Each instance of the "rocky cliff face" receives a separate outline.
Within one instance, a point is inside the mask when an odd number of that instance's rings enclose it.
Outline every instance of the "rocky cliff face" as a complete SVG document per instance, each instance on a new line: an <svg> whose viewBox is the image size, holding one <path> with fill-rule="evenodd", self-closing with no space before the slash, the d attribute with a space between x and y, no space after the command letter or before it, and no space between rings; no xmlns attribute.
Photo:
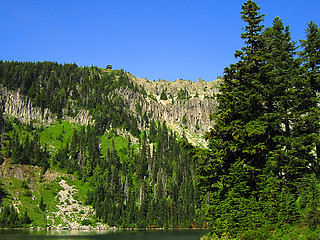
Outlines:
<svg viewBox="0 0 320 240"><path fill-rule="evenodd" d="M164 80L154 81L150 81L146 79L137 78L131 75L132 80L138 84L138 86L142 86L149 93L147 94L152 94L156 96L160 96L163 90L165 90L168 96L172 95L172 97L176 98L180 90L187 90L191 97L198 95L200 99L204 99L206 97L211 97L218 92L218 86L221 80L219 79L211 82L207 82L201 79L200 78L197 82L193 82L189 80L183 80L179 79L173 82L171 82Z"/></svg>
<svg viewBox="0 0 320 240"><path fill-rule="evenodd" d="M200 79L198 82L194 82L182 80L177 80L174 82L170 82L162 80L154 82L151 82L145 79L141 79L131 76L132 79L137 85L146 90L148 97L142 97L128 89L120 89L118 93L126 100L131 111L138 115L136 107L138 102L140 104L140 108L142 113L146 112L148 116L150 116L157 121L166 121L168 125L180 134L185 130L187 138L193 143L200 143L205 146L205 142L201 138L203 134L209 130L212 124L209 117L215 110L217 105L214 95L218 92L218 87L221 80L217 80L212 82L206 82ZM166 100L161 100L161 95L164 91L168 99ZM181 91L186 95L184 99L181 99Z"/></svg>
<svg viewBox="0 0 320 240"><path fill-rule="evenodd" d="M20 121L30 123L34 121L51 124L51 123L55 122L56 118L53 114L51 114L50 110L46 108L42 110L41 108L33 106L33 103L26 97L20 94L19 90L17 91L10 91L5 88L0 86L0 96L4 109L4 113L5 113L19 119Z"/></svg>
<svg viewBox="0 0 320 240"><path fill-rule="evenodd" d="M120 95L128 102L129 109L137 115L138 113L136 107L137 103L140 103L141 112L144 113L145 112L152 118L157 121L165 121L168 123L174 123L180 125L193 132L203 132L208 131L211 125L210 121L209 116L215 110L216 106L216 102L214 99L210 98L201 99L197 97L192 98L187 100L175 100L172 104L172 100L160 100L158 96L156 101L149 97L143 98L136 93L128 89L121 89L116 92ZM186 124L183 121L184 116L186 120Z"/></svg>
<svg viewBox="0 0 320 240"><path fill-rule="evenodd" d="M51 124L56 123L57 119L56 115L52 114L49 108L42 109L39 107L34 106L31 100L23 95L21 95L19 90L15 91L8 90L0 85L0 97L1 103L4 108L4 113L12 116L19 119L21 121L27 123L37 122L43 124ZM64 118L69 121L74 123L86 125L91 124L94 122L88 111L82 109L74 118L68 117Z"/></svg>
<svg viewBox="0 0 320 240"><path fill-rule="evenodd" d="M145 79L142 79L129 75L131 79L136 85L147 92L143 95L126 88L117 89L114 95L120 96L124 99L129 110L141 119L143 114L146 113L148 117L159 122L165 121L170 128L181 135L185 132L188 140L194 144L207 145L202 138L203 134L209 130L212 124L210 121L209 115L215 111L217 104L215 99L215 95L218 91L219 79L212 82L206 82L200 79L196 82L182 80L178 80L171 82L163 80L151 82ZM20 121L29 123L34 122L49 124L53 124L57 121L57 117L53 114L47 108L43 109L35 106L28 98L20 94L19 90L12 91L0 86L0 96L5 113L21 120ZM63 116L65 120L84 125L93 124L94 120L87 110L82 110L74 117ZM166 95L166 100L161 97L162 93ZM141 130L145 130L145 126L140 125ZM136 108L139 103L139 110Z"/></svg>

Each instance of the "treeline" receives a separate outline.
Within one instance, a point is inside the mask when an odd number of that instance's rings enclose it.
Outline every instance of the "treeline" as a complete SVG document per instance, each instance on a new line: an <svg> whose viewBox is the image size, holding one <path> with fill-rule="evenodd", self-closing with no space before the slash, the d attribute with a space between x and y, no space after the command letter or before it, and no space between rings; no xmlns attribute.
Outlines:
<svg viewBox="0 0 320 240"><path fill-rule="evenodd" d="M123 70L115 70L109 71L95 67L79 67L75 64L60 64L52 62L6 62L0 61L0 85L12 90L20 90L20 93L30 98L35 105L43 109L48 108L60 118L68 116L73 116L77 114L80 109L88 109L96 121L101 133L107 128L112 128L121 127L126 129L131 132L134 136L138 136L139 132L137 120L135 116L127 111L126 104L119 96L115 95L115 90L121 87L130 89L134 91L144 91L138 89L137 85L132 82Z"/></svg>
<svg viewBox="0 0 320 240"><path fill-rule="evenodd" d="M320 148L319 134L320 130L319 119L320 61L320 30L313 21L308 24L306 40L301 40L299 46L291 39L289 27L284 25L279 17L275 18L271 27L265 28L262 24L265 15L259 14L260 9L254 1L248 0L242 6L242 18L246 24L241 37L245 42L245 46L234 54L238 61L226 68L217 98L219 105L216 112L211 117L214 121L213 129L206 135L210 145L210 151L199 156L198 178L210 226L214 229L213 235L228 237L241 237L241 239L280 239L285 235L298 229L308 231L318 231L320 222L319 168ZM317 238L314 236L307 239Z"/></svg>

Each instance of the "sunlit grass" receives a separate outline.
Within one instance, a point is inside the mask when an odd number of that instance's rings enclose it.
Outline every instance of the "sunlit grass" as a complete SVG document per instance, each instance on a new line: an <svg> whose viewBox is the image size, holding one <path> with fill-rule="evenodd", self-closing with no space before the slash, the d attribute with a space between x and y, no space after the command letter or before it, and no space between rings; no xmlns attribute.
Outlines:
<svg viewBox="0 0 320 240"><path fill-rule="evenodd" d="M66 147L66 144L71 142L72 137L75 129L80 132L81 127L82 126L78 124L74 124L67 121L63 121L61 122L46 128L44 128L44 130L40 132L39 137L40 135L40 142L42 146L43 146L47 145L47 149L51 152L54 152L63 147Z"/></svg>

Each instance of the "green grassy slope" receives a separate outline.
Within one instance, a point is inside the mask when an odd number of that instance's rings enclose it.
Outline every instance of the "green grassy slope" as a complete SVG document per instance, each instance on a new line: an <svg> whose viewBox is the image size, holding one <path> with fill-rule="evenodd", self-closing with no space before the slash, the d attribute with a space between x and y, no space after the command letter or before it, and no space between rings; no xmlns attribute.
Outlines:
<svg viewBox="0 0 320 240"><path fill-rule="evenodd" d="M68 174L63 170L57 169L57 166L52 166L44 175L41 167L27 165L11 164L8 158L0 168L0 176L4 176L0 180L3 189L6 195L2 200L1 205L14 205L17 210L23 214L27 208L28 214L32 221L31 225L26 226L34 226L44 228L51 226L52 221L48 220L49 216L53 216L58 210L57 205L60 205L58 193L63 188L58 184L62 177L66 180L69 185L73 185L76 191L73 195L74 199L83 204L86 202L86 197L88 190L92 190L90 183L77 179L75 175ZM22 137L22 141L32 136L32 131L38 131L40 139L41 146L46 146L50 153L54 153L71 142L74 130L80 131L82 125L71 123L67 121L61 121L53 125L37 129L33 129L29 126L18 124L12 124L12 129L7 134L11 136L17 132ZM109 149L112 150L112 141L114 141L115 148L121 158L125 158L127 154L128 139L111 132L100 137L101 150L101 154L106 154L107 144L109 140ZM42 196L46 206L45 211L41 211L39 205ZM60 217L55 220L55 225L66 226ZM96 219L88 219L91 223L95 223ZM136 148L136 146L131 147Z"/></svg>

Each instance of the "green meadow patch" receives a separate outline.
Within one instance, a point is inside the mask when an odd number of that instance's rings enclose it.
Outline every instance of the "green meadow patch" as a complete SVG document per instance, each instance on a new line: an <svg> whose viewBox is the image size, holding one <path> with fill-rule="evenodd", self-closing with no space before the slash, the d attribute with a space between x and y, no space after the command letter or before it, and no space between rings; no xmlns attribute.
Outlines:
<svg viewBox="0 0 320 240"><path fill-rule="evenodd" d="M47 149L51 152L54 152L63 147L66 147L67 143L70 143L71 140L75 129L79 132L82 126L83 125L75 124L71 123L67 121L60 121L62 122L53 125L49 127L43 129L40 133L40 141L42 146L47 145Z"/></svg>

